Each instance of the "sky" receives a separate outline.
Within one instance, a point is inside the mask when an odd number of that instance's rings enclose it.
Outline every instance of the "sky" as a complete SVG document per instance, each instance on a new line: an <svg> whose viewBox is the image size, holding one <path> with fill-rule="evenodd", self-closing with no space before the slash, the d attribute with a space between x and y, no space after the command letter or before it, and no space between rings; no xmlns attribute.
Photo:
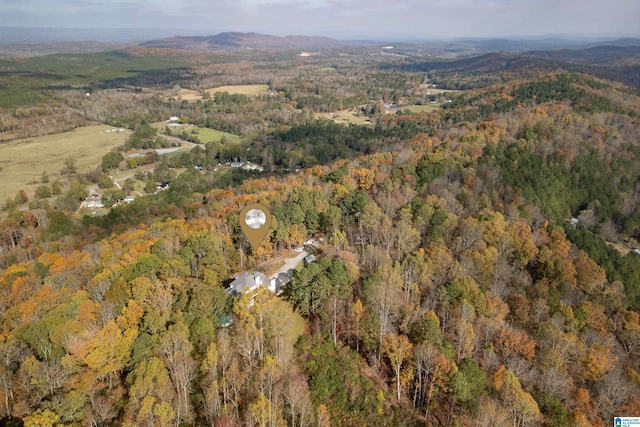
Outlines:
<svg viewBox="0 0 640 427"><path fill-rule="evenodd" d="M554 35L601 36L640 36L640 0L264 0L0 0L0 27L105 28L130 28L165 29L177 35L188 33L214 34L224 31L251 31L275 35L318 35L342 38L391 39L441 39L467 37L524 37Z"/></svg>

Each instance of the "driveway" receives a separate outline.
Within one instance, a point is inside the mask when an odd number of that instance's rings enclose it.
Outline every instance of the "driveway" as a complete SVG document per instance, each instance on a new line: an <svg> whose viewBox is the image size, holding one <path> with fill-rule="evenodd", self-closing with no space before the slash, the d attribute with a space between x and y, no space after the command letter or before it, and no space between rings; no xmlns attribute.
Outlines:
<svg viewBox="0 0 640 427"><path fill-rule="evenodd" d="M310 254L308 252L303 250L302 252L296 254L296 256L291 258L285 258L283 266L279 268L276 272L273 273L271 277L275 277L282 273L286 273L296 268L296 266L302 262L305 257Z"/></svg>

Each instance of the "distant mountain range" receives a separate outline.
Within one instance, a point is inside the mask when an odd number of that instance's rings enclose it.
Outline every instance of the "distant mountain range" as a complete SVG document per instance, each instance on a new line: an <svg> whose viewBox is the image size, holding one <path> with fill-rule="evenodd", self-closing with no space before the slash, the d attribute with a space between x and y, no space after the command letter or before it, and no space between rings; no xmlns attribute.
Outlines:
<svg viewBox="0 0 640 427"><path fill-rule="evenodd" d="M340 40L327 37L294 35L282 37L251 32L247 33L235 32L224 32L210 36L179 36L150 40L140 44L146 47L211 50L246 49L316 49L332 47L366 45L381 45L389 42L377 41L362 41ZM574 49L607 47L640 47L640 39L630 38L606 41L596 41L574 40L558 38L543 38L539 39L465 39L423 42L419 43L390 43L395 45L417 47L436 53L448 52L463 55L470 55L485 52L494 52L498 51L511 52L542 51L562 49Z"/></svg>
<svg viewBox="0 0 640 427"><path fill-rule="evenodd" d="M633 87L640 88L640 40L634 39L636 44L625 41L626 46L602 45L580 49L563 49L532 51L520 53L494 52L447 61L437 59L422 61L418 58L414 58L415 63L404 67L423 71L434 70L484 74L500 73L504 71L521 72L564 70L588 74L598 77L618 81Z"/></svg>
<svg viewBox="0 0 640 427"><path fill-rule="evenodd" d="M255 33L225 32L216 35L203 37L174 37L148 41L140 44L145 47L187 49L217 50L226 49L312 49L343 46L350 46L356 44L372 44L369 42L359 42L343 41L327 37L305 36L296 35L281 37Z"/></svg>

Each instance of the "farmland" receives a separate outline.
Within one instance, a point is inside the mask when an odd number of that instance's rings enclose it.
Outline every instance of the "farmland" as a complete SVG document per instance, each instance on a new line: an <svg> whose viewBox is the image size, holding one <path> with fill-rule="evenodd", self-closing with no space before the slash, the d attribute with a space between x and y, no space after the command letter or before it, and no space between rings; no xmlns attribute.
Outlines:
<svg viewBox="0 0 640 427"><path fill-rule="evenodd" d="M191 127L186 130L197 136L200 143L205 144L211 142L220 142L223 137L226 137L227 141L232 142L240 142L240 137L237 136L230 133L224 132L218 130L206 128L196 127Z"/></svg>
<svg viewBox="0 0 640 427"><path fill-rule="evenodd" d="M266 94L269 88L267 84L258 84L254 85L239 85L221 86L207 89L203 91L199 91L191 89L182 88L172 94L167 94L168 91L162 91L162 95L165 99L174 98L183 101L195 101L203 99L202 93L205 92L212 96L216 93L221 93L226 92L232 95L241 95L252 96ZM152 93L157 92L149 88L144 89Z"/></svg>
<svg viewBox="0 0 640 427"><path fill-rule="evenodd" d="M430 104L428 105L412 105L404 107L402 107L402 110L406 110L415 113L427 112L431 112L439 110L441 107L437 105Z"/></svg>
<svg viewBox="0 0 640 427"><path fill-rule="evenodd" d="M254 85L238 85L222 86L208 89L205 91L212 95L219 92L227 92L232 95L234 94L249 95L247 96L266 94L269 88L268 84L256 84Z"/></svg>
<svg viewBox="0 0 640 427"><path fill-rule="evenodd" d="M0 188L0 200L14 197L19 190L25 190L31 198L36 188L40 185L43 172L47 173L52 182L61 178L60 171L64 166L65 159L70 158L75 159L78 173L83 173L94 168L101 163L102 156L115 147L123 145L130 132L126 131L119 133L105 133L113 127L103 125L78 128L72 131L59 134L27 139L14 140L0 145L0 180L2 184Z"/></svg>
<svg viewBox="0 0 640 427"><path fill-rule="evenodd" d="M198 91L187 89L182 88L178 92L176 97L175 98L179 100L195 101L196 100L202 99L202 97Z"/></svg>
<svg viewBox="0 0 640 427"><path fill-rule="evenodd" d="M365 115L359 114L353 111L349 110L343 110L333 113L317 113L316 116L318 118L328 119L332 120L337 123L346 124L353 124L360 125L369 124L369 117Z"/></svg>
<svg viewBox="0 0 640 427"><path fill-rule="evenodd" d="M198 143L202 144L206 144L210 142L220 142L224 136L228 142L240 142L240 137L230 133L208 128L201 127L190 125L183 125L170 128L171 135L174 136L183 138L191 141L191 138L184 138L187 136L197 137ZM166 122L158 122L151 125L153 127L164 132L167 124Z"/></svg>

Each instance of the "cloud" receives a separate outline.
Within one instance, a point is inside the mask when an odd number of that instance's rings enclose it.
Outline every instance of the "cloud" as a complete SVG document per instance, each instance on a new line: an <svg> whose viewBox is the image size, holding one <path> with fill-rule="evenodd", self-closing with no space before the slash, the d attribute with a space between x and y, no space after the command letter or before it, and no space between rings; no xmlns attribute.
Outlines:
<svg viewBox="0 0 640 427"><path fill-rule="evenodd" d="M559 33L613 33L640 35L640 0L610 0L605 3L597 0L328 0L1 0L0 5L0 25L90 27L186 28L215 31L220 30L257 31L275 34L307 34L353 36L376 38L395 36L418 38L483 37L500 36L523 36ZM10 16L19 17L19 21L9 20Z"/></svg>

